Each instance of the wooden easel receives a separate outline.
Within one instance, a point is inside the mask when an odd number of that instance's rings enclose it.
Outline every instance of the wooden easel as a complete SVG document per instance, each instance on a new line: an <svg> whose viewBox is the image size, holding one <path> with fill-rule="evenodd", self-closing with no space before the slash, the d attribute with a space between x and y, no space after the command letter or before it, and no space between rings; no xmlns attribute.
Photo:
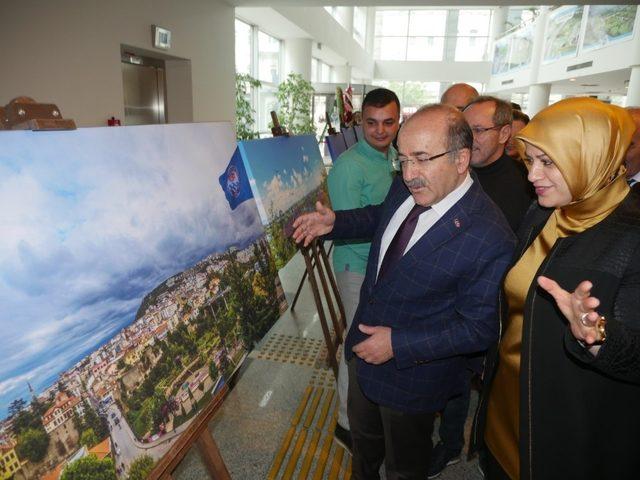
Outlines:
<svg viewBox="0 0 640 480"><path fill-rule="evenodd" d="M54 104L46 104L38 103L30 97L23 96L14 98L4 108L0 108L0 129L13 130L32 130L36 131L49 130L71 130L76 129L75 122L71 119L64 119L61 114L59 108Z"/></svg>
<svg viewBox="0 0 640 480"><path fill-rule="evenodd" d="M192 423L181 435L176 442L160 461L148 476L147 480L172 480L172 474L195 443L198 450L210 476L215 480L230 480L231 477L222 457L218 447L208 427L209 422L222 403L229 388L226 384L204 410L200 412Z"/></svg>
<svg viewBox="0 0 640 480"><path fill-rule="evenodd" d="M321 325L328 353L328 361L333 370L336 380L338 376L337 349L343 341L346 328L346 317L344 308L330 264L329 259L322 240L315 239L308 247L299 247L305 262L306 269L305 273L308 277ZM331 335L323 303L323 296L328 309L335 336ZM322 290L322 296L319 288L316 274L319 279Z"/></svg>

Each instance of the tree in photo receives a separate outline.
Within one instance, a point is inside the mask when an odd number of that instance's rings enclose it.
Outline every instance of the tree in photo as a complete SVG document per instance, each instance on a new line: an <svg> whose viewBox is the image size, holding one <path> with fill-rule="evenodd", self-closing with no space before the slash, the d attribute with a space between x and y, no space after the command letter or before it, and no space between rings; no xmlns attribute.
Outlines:
<svg viewBox="0 0 640 480"><path fill-rule="evenodd" d="M89 449L98 444L99 440L92 428L88 428L88 429L83 431L80 438L80 444L85 446Z"/></svg>
<svg viewBox="0 0 640 480"><path fill-rule="evenodd" d="M129 470L128 480L143 480L147 478L148 474L152 471L154 464L153 458L148 455L143 455L136 458L132 463Z"/></svg>
<svg viewBox="0 0 640 480"><path fill-rule="evenodd" d="M29 428L23 432L18 436L18 440L16 450L20 458L26 459L36 464L45 458L49 444L49 437L43 429L39 429Z"/></svg>
<svg viewBox="0 0 640 480"><path fill-rule="evenodd" d="M63 471L60 480L116 480L117 478L113 462L107 458L100 460L95 455L88 455L68 465Z"/></svg>

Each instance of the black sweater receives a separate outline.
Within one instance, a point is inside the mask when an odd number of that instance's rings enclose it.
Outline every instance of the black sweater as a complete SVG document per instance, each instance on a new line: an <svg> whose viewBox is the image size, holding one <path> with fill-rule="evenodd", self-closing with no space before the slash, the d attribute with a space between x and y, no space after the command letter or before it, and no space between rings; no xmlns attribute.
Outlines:
<svg viewBox="0 0 640 480"><path fill-rule="evenodd" d="M504 154L498 160L484 167L474 167L473 170L483 189L504 214L512 230L516 232L528 208L535 197L533 187L527 179L527 171L523 164Z"/></svg>

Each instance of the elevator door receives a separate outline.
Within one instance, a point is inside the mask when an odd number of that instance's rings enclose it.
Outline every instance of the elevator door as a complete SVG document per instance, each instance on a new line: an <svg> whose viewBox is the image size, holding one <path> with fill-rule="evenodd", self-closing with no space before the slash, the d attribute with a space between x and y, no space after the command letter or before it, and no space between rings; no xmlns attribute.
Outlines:
<svg viewBox="0 0 640 480"><path fill-rule="evenodd" d="M165 100L165 72L163 68L156 65L142 64L136 64L122 61L122 66L124 91L125 125L138 125L166 123Z"/></svg>

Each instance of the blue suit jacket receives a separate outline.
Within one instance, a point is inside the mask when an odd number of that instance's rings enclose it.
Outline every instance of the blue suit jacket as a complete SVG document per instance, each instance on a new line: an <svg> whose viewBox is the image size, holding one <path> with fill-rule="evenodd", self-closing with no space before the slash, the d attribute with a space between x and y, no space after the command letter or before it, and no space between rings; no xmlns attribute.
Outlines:
<svg viewBox="0 0 640 480"><path fill-rule="evenodd" d="M410 194L399 176L394 182L383 204L352 210L336 211L336 221L329 238L372 238L372 245L358 308L345 342L345 353L348 361L353 357L352 347L368 337L357 328L359 324L391 327L394 358L381 365L369 364L358 358L357 373L361 390L373 402L409 413L440 411L450 397L462 391L468 355L484 351L499 337L498 302L499 286L512 255L515 239L502 213L475 181L462 198L376 283L376 275L382 235L394 213Z"/></svg>

